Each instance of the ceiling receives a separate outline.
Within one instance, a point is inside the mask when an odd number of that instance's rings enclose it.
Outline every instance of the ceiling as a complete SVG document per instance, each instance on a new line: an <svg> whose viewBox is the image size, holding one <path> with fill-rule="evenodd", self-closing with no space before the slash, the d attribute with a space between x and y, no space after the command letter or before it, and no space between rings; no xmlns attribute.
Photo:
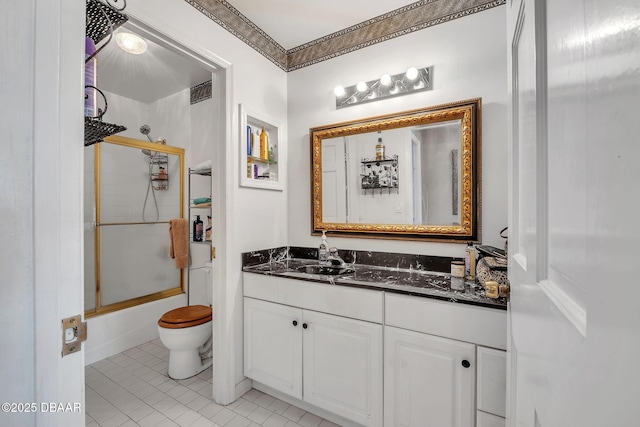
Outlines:
<svg viewBox="0 0 640 427"><path fill-rule="evenodd" d="M406 0L351 0L347 1L331 0L295 0L227 0L227 2L284 48L288 50L412 3ZM113 39L98 55L98 86L103 90L147 104L211 79L211 70L206 70L199 64L168 48L148 34L141 34L148 43L147 51L141 55L131 55L120 50ZM126 23L115 32L124 31L139 33L131 23Z"/></svg>
<svg viewBox="0 0 640 427"><path fill-rule="evenodd" d="M147 41L147 51L140 55L133 55L120 50L115 40L111 40L97 56L98 80L98 87L103 90L147 104L210 80L212 76L211 71L204 69L201 65L186 57L166 47L159 41L147 34L141 34L128 23L124 23L115 33L123 31L137 33Z"/></svg>
<svg viewBox="0 0 640 427"><path fill-rule="evenodd" d="M262 0L226 0L236 9L255 24L279 44L288 50L394 10L415 2L406 0Z"/></svg>

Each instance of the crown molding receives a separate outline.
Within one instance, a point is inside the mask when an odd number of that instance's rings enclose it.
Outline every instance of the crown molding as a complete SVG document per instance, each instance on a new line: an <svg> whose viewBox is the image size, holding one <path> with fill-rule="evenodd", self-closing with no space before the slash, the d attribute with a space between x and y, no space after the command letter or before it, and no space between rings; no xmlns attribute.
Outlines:
<svg viewBox="0 0 640 427"><path fill-rule="evenodd" d="M286 72L293 71L382 42L433 26L506 4L506 0L425 0L419 1L294 48L286 50L262 30L225 0L184 0L264 56Z"/></svg>

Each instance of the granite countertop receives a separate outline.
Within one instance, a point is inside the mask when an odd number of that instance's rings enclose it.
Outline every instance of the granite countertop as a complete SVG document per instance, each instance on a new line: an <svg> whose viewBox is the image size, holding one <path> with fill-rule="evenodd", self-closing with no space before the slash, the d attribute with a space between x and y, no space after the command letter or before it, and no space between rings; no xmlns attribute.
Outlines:
<svg viewBox="0 0 640 427"><path fill-rule="evenodd" d="M465 282L464 290L451 290L451 278L450 274L409 267L405 268L350 263L346 265L353 269L352 273L337 275L309 274L298 270L301 266L317 264L315 259L284 257L279 257L269 257L268 262L256 263L243 263L244 272L323 283L331 285L357 287L399 293L491 308L506 310L507 306L505 298L492 299L485 296L485 289L477 283Z"/></svg>

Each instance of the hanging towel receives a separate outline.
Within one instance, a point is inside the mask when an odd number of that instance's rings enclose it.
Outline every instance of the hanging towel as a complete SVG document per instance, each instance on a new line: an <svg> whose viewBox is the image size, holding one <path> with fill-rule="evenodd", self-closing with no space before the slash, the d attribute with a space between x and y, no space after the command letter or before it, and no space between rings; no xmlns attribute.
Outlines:
<svg viewBox="0 0 640 427"><path fill-rule="evenodd" d="M186 219L174 219L170 221L170 226L169 231L171 243L170 248L170 257L176 261L176 268L180 269L188 267L188 223Z"/></svg>

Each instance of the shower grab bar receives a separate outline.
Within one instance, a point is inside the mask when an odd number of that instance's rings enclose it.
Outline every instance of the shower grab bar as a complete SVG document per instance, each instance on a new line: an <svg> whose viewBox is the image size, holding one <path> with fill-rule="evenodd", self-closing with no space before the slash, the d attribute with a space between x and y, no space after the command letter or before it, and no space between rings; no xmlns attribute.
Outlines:
<svg viewBox="0 0 640 427"><path fill-rule="evenodd" d="M131 222L109 223L100 223L96 222L94 226L106 226L125 225L143 225L164 224L168 224L171 222L169 221L158 221L156 222Z"/></svg>

